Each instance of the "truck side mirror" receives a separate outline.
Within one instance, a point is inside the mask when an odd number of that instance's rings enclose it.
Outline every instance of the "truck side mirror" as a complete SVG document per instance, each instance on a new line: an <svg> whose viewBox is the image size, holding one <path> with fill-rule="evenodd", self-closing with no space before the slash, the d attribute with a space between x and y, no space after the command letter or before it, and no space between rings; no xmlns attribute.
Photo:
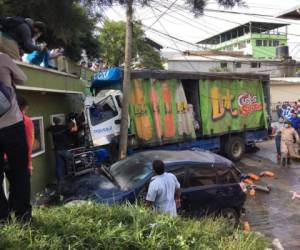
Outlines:
<svg viewBox="0 0 300 250"><path fill-rule="evenodd" d="M121 124L121 120L119 119L118 119L114 121L116 125L117 123L117 125L120 124Z"/></svg>

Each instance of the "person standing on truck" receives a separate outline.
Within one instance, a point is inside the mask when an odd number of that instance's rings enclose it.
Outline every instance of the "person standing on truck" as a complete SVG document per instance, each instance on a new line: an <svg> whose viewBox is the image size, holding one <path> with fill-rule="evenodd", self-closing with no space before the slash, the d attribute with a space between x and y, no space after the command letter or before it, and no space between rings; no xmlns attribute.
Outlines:
<svg viewBox="0 0 300 250"><path fill-rule="evenodd" d="M284 124L284 128L282 129L281 130L281 150L282 162L282 166L286 166L286 165L290 164L290 158L300 160L300 156L295 153L294 147L294 143L300 143L299 138L299 136L295 129L291 126L291 122L290 121L286 121Z"/></svg>
<svg viewBox="0 0 300 250"><path fill-rule="evenodd" d="M9 204L4 192L2 184L4 177L4 155L6 155L10 169L10 178L9 182L11 191L9 195L9 200L11 201L12 211L14 212L17 219L23 222L27 222L31 220L30 187L30 173L28 167L28 149L23 118L17 102L14 84L23 84L27 79L26 75L18 67L8 55L0 52L0 111L1 109L0 116L0 220L5 220L9 218L10 209L9 208Z"/></svg>
<svg viewBox="0 0 300 250"><path fill-rule="evenodd" d="M36 22L29 18L15 17L0 17L0 51L9 55L13 59L20 60L20 49L26 53L30 53L34 51L42 51L46 48L44 44L39 45L35 45L33 41L37 40L46 30L46 25L42 22L36 21Z"/></svg>
<svg viewBox="0 0 300 250"><path fill-rule="evenodd" d="M146 200L156 211L169 214L172 216L177 216L177 210L180 206L180 184L177 179L176 176L171 173L165 173L165 168L164 163L160 160L154 160L152 164L154 175L151 180L146 198Z"/></svg>
<svg viewBox="0 0 300 250"><path fill-rule="evenodd" d="M275 137L275 143L277 155L277 162L278 160L280 164L281 156L281 129L285 128L284 127L284 120L281 116L278 121L273 124L272 125L272 133Z"/></svg>

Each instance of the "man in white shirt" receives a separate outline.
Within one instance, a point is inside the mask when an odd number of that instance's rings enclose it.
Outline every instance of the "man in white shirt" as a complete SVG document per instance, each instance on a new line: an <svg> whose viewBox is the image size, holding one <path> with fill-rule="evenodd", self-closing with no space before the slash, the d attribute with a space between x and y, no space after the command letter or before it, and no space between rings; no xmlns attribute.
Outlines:
<svg viewBox="0 0 300 250"><path fill-rule="evenodd" d="M146 200L153 206L156 211L169 214L173 216L177 216L177 211L176 209L180 207L180 184L177 179L176 176L170 173L165 173L165 169L164 164L161 160L155 160L152 164L154 175L151 180L148 190Z"/></svg>

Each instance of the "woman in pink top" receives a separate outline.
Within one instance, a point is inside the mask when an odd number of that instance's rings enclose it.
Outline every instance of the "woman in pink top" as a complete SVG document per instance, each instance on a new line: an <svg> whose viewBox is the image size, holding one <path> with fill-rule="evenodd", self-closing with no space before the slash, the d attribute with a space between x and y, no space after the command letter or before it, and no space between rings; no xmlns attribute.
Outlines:
<svg viewBox="0 0 300 250"><path fill-rule="evenodd" d="M25 98L21 96L17 96L17 101L20 109L23 115L23 119L25 128L26 139L28 147L28 167L31 174L33 169L32 164L32 152L34 140L34 126L32 120L26 114L27 111L29 107L28 103Z"/></svg>

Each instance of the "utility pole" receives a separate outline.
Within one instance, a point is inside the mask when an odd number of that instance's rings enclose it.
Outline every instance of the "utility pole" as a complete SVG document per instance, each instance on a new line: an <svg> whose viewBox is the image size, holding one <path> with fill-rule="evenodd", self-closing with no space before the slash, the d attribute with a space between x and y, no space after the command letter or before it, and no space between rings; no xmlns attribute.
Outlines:
<svg viewBox="0 0 300 250"><path fill-rule="evenodd" d="M119 156L120 160L125 158L127 154L128 129L129 102L130 86L131 67L132 47L132 40L133 24L132 20L133 12L133 0L127 0L126 23L126 30L125 53L125 63L124 68L123 91L122 111L121 122L120 133Z"/></svg>

